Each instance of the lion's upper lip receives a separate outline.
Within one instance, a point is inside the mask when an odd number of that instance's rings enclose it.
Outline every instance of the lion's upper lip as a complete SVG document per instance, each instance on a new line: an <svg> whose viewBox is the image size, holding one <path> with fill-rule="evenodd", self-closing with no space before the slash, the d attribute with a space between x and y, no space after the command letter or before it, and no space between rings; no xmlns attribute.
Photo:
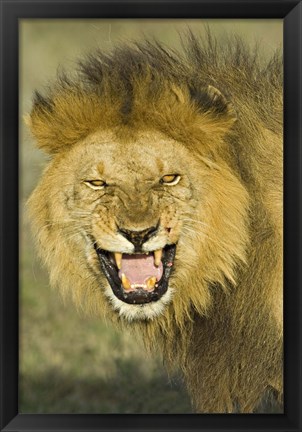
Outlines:
<svg viewBox="0 0 302 432"><path fill-rule="evenodd" d="M113 253L100 249L96 249L100 260L101 267L115 295L121 300L127 303L136 304L140 304L158 300L167 290L176 250L176 244L171 245L167 245L159 251L154 251L150 253L136 254L129 254Z"/></svg>

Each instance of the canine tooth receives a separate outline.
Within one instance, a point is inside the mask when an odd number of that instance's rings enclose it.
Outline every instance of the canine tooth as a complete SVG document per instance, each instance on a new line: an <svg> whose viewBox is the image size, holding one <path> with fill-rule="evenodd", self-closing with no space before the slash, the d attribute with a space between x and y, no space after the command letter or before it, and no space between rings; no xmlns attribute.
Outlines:
<svg viewBox="0 0 302 432"><path fill-rule="evenodd" d="M157 280L155 276L151 277L146 281L147 288L150 289L154 288L155 285Z"/></svg>
<svg viewBox="0 0 302 432"><path fill-rule="evenodd" d="M162 249L158 249L160 250L155 250L154 253L154 263L156 267L157 265L157 268L160 264L162 256Z"/></svg>
<svg viewBox="0 0 302 432"><path fill-rule="evenodd" d="M114 255L116 263L117 266L119 270L121 269L122 257L122 253L115 252Z"/></svg>
<svg viewBox="0 0 302 432"><path fill-rule="evenodd" d="M127 277L126 277L124 273L121 276L122 284L124 288L124 289L128 290L131 289L131 284Z"/></svg>

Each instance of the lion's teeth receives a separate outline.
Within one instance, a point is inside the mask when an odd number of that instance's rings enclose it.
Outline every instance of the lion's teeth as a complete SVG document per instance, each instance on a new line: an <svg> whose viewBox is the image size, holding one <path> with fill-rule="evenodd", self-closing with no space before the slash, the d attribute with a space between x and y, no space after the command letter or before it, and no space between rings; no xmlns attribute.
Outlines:
<svg viewBox="0 0 302 432"><path fill-rule="evenodd" d="M130 290L131 288L131 284L127 277L126 277L124 273L121 276L122 284L125 290Z"/></svg>
<svg viewBox="0 0 302 432"><path fill-rule="evenodd" d="M116 263L117 266L119 270L121 269L122 259L122 253L115 252L114 255Z"/></svg>
<svg viewBox="0 0 302 432"><path fill-rule="evenodd" d="M157 265L157 268L160 264L162 256L162 249L158 249L160 250L155 250L154 253L154 263L156 267Z"/></svg>
<svg viewBox="0 0 302 432"><path fill-rule="evenodd" d="M155 276L151 277L146 281L147 288L150 289L154 288L155 284L156 284L157 280Z"/></svg>

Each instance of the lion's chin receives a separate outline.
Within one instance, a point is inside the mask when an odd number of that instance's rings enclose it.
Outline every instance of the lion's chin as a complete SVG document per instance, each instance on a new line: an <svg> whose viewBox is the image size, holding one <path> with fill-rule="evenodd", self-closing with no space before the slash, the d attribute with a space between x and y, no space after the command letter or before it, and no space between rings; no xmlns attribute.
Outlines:
<svg viewBox="0 0 302 432"><path fill-rule="evenodd" d="M105 290L105 294L108 299L113 310L117 312L122 319L129 322L140 321L151 321L157 318L163 314L167 307L170 303L173 297L174 289L169 287L159 300L155 302L151 302L143 304L129 304L124 302L120 300L114 295L112 290L110 286L108 285Z"/></svg>
<svg viewBox="0 0 302 432"><path fill-rule="evenodd" d="M152 309L161 311L161 304L167 304L166 300L169 296L167 294L169 283L169 279L171 275L173 267L176 249L176 244L166 245L163 249L160 263L155 267L153 264L153 253L147 254L138 254L128 255L121 259L123 262L128 260L128 270L131 275L131 270L137 273L135 277L141 277L141 280L151 274L146 283L134 284L131 285L125 276L118 267L114 259L112 259L114 254L101 249L95 249L98 255L101 268L108 281L111 288L111 293L116 305L122 302L131 305L140 306L149 304L150 306L162 300L157 307L153 306Z"/></svg>

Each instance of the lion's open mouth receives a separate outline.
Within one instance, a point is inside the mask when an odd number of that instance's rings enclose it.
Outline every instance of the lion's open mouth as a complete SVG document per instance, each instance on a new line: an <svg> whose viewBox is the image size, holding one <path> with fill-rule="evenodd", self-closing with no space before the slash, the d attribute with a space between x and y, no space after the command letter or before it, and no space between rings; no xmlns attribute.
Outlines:
<svg viewBox="0 0 302 432"><path fill-rule="evenodd" d="M100 249L96 249L98 255L100 260L101 267L116 297L125 302L131 304L142 304L156 301L160 299L167 290L169 280L173 266L176 249L176 245L166 245L163 249L145 254L129 254L113 253Z"/></svg>

